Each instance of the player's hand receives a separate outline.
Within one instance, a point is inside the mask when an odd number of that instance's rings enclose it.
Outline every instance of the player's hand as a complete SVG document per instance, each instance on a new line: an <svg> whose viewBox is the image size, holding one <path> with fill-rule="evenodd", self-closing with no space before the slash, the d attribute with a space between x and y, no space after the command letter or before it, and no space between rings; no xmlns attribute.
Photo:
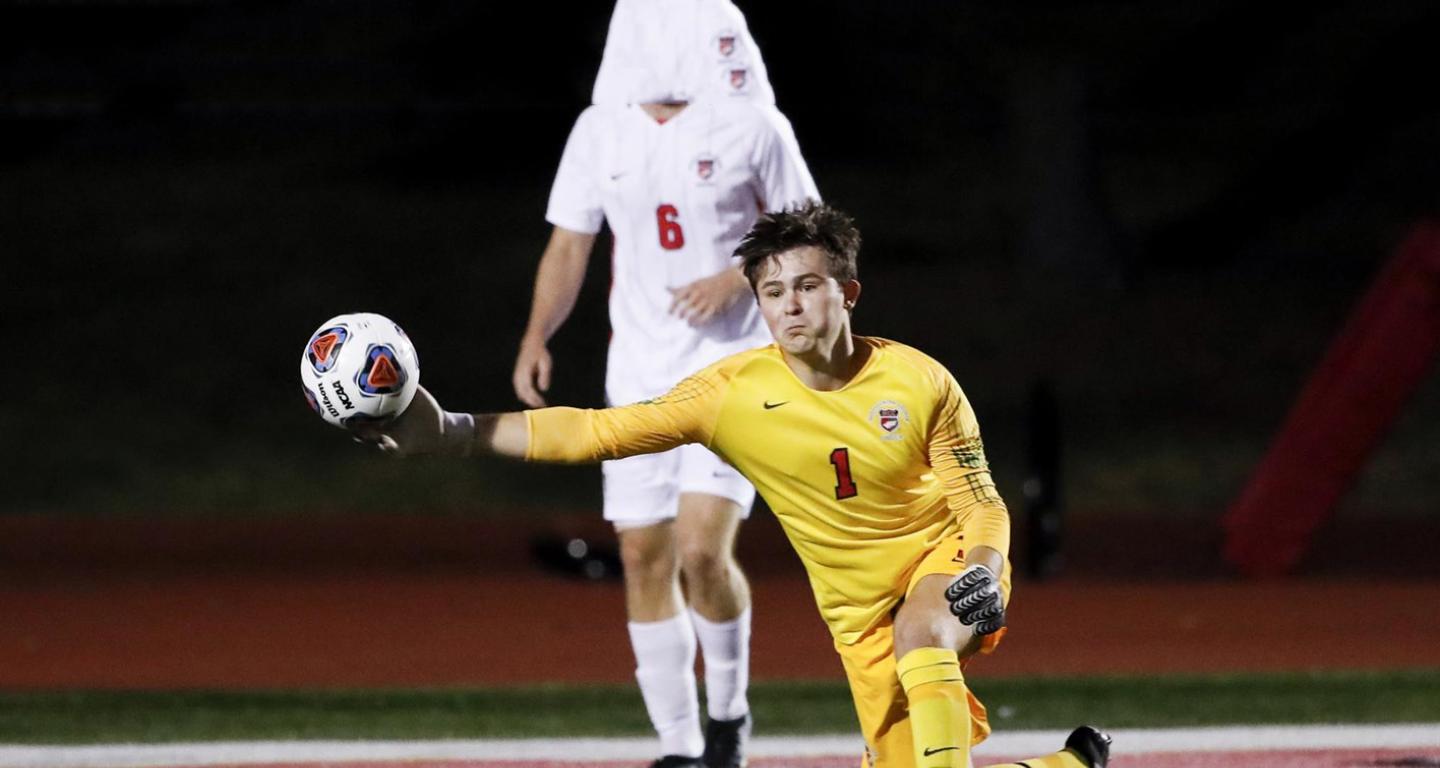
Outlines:
<svg viewBox="0 0 1440 768"><path fill-rule="evenodd" d="M750 286L739 269L731 268L711 276L700 279L678 288L670 288L673 301L668 311L696 327L706 324L732 307L749 292Z"/></svg>
<svg viewBox="0 0 1440 768"><path fill-rule="evenodd" d="M425 454L438 452L443 443L443 411L433 396L422 385L417 390L409 406L398 416L383 422L355 422L348 427L358 441L375 446L383 452L401 456Z"/></svg>
<svg viewBox="0 0 1440 768"><path fill-rule="evenodd" d="M547 403L541 393L549 390L551 381L552 359L544 341L527 335L522 341L513 372L512 381L517 398L532 408L546 407Z"/></svg>
<svg viewBox="0 0 1440 768"><path fill-rule="evenodd" d="M999 580L990 568L976 563L970 566L955 577L946 589L945 596L950 604L950 609L963 625L972 627L977 636L992 634L1005 626L1005 612Z"/></svg>

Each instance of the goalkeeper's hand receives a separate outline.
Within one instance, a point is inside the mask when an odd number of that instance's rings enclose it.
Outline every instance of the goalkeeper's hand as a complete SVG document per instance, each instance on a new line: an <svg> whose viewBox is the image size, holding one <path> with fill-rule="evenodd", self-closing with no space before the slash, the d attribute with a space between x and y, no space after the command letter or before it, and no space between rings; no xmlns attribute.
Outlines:
<svg viewBox="0 0 1440 768"><path fill-rule="evenodd" d="M970 566L955 577L946 589L945 595L952 612L962 624L973 628L976 635L992 634L1005 626L1005 611L998 577L987 566L976 564Z"/></svg>
<svg viewBox="0 0 1440 768"><path fill-rule="evenodd" d="M445 413L430 393L423 387L419 387L406 410L392 419L378 422L355 422L349 428L358 441L376 446L383 452L401 456L447 452L447 432L452 438L469 437L473 432L473 421L463 431L450 422L461 415L468 420L468 415Z"/></svg>

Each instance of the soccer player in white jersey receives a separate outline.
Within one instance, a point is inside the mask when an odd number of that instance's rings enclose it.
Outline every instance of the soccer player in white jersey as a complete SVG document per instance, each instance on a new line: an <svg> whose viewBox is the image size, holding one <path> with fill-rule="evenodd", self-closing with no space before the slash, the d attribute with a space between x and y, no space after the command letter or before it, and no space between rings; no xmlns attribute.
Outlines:
<svg viewBox="0 0 1440 768"><path fill-rule="evenodd" d="M538 269L530 319L517 356L513 381L517 396L530 407L543 407L553 365L546 344L573 308L597 232L608 222L614 242L609 312L612 328L606 372L606 401L618 405L660 396L682 378L727 355L772 342L732 253L759 214L819 196L788 122L777 110L762 60L740 12L729 0L617 0L591 106L578 117L566 144L545 215L554 228ZM604 462L604 516L617 528L625 577L629 626L642 696L661 742L661 766L740 766L751 723L747 698L750 621L749 587L733 556L735 533L753 503L754 489L735 469L699 445L690 445L665 453ZM694 672L697 637L704 664L709 722L702 735Z"/></svg>

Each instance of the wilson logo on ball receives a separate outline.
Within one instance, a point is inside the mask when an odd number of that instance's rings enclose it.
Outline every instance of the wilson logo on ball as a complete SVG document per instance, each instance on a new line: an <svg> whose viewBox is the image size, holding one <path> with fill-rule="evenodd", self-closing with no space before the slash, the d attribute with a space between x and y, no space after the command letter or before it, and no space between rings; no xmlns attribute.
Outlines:
<svg viewBox="0 0 1440 768"><path fill-rule="evenodd" d="M389 346L375 345L368 350L365 363L356 380L361 392L368 395L383 395L392 394L400 390L405 380L405 372L397 361L393 350Z"/></svg>
<svg viewBox="0 0 1440 768"><path fill-rule="evenodd" d="M334 365L340 351L349 335L348 329L338 326L325 329L316 333L307 346L307 357L313 369L318 373L328 372Z"/></svg>

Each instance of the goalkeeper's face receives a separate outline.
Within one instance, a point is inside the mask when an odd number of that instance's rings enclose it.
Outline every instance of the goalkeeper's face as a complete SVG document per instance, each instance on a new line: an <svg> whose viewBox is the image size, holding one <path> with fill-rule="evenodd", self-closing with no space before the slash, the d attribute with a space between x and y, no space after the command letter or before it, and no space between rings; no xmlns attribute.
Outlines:
<svg viewBox="0 0 1440 768"><path fill-rule="evenodd" d="M856 280L839 281L829 273L829 260L823 250L807 244L776 255L768 260L757 282L756 291L761 312L777 344L787 353L803 357L812 353L828 354L840 337L849 333L849 313L859 295L860 285Z"/></svg>

